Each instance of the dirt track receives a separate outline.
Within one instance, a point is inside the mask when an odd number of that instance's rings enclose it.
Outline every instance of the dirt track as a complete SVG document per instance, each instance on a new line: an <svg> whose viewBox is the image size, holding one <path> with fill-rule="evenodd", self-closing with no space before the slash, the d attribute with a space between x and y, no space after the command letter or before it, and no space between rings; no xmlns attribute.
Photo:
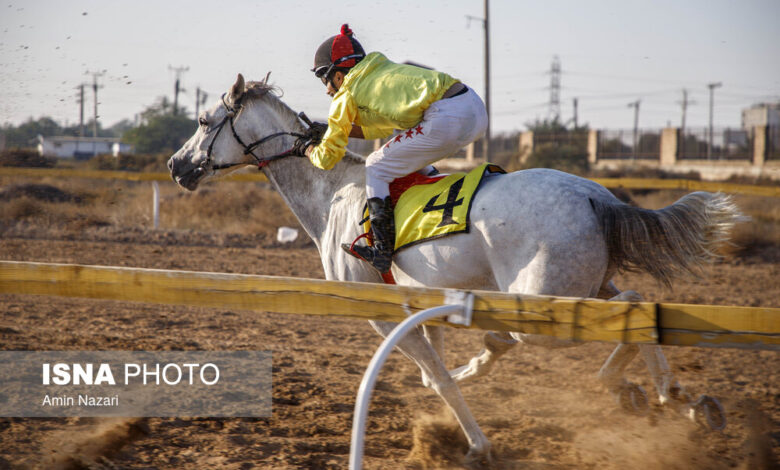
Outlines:
<svg viewBox="0 0 780 470"><path fill-rule="evenodd" d="M273 417L253 419L152 419L135 421L82 419L0 419L0 467L64 468L74 463L86 468L346 468L354 396L365 366L381 340L367 324L355 321L115 302L0 295L0 343L5 350L155 350L178 349L217 350L271 350L274 364ZM552 351L519 346L506 355L488 378L462 388L465 397L494 448L495 468L542 469L605 469L777 468L780 452L780 354L771 352L666 347L667 358L681 383L692 393L719 396L728 413L729 425L723 433L701 433L692 423L656 406L647 418L623 414L596 379L596 372L613 348L606 344L587 344L577 348ZM28 222L3 226L0 259L27 260L312 277L323 277L315 248L303 240L292 247L276 244L269 233L229 235L187 231L151 231L99 225L77 232ZM372 403L366 450L366 468L459 467L464 445L434 393L421 386L417 368L399 354L393 354L384 370ZM703 281L677 283L674 292L665 291L643 275L620 276L618 285L640 291L648 300L780 307L780 249L771 245L747 256L718 263ZM448 332L447 363L451 367L465 363L480 347L480 332ZM653 391L644 367L638 359L628 368L628 377Z"/></svg>

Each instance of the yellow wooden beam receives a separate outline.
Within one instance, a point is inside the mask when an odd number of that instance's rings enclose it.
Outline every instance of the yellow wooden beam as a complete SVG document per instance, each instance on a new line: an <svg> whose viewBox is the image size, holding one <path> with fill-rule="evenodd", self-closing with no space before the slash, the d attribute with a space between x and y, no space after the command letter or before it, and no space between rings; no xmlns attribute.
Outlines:
<svg viewBox="0 0 780 470"><path fill-rule="evenodd" d="M750 348L751 343L755 349L780 349L780 308L761 308L757 307L693 305L667 303L658 305L659 323L662 327L662 344L713 347L733 347Z"/></svg>
<svg viewBox="0 0 780 470"><path fill-rule="evenodd" d="M206 307L327 316L343 316L367 320L400 321L412 313L445 304L451 290L265 276L81 265L0 261L0 293L51 295L152 303L191 305ZM607 302L603 300L521 295L474 290L474 308L471 328L539 334L577 341L601 341L652 344L668 344L761 349L780 349L780 309L621 302Z"/></svg>
<svg viewBox="0 0 780 470"><path fill-rule="evenodd" d="M678 179L614 178L592 178L592 180L608 188L645 189L676 189L690 191L706 191L715 192L719 191L729 193L759 196L780 197L780 186L765 186L690 180ZM34 168L0 167L0 176L14 176L40 178L48 177L57 178L76 178L109 179L136 181L172 181L169 173L155 172L151 173L139 172L67 169L51 168ZM264 182L268 180L262 172L245 173L230 173L217 179L224 181L249 182Z"/></svg>
<svg viewBox="0 0 780 470"><path fill-rule="evenodd" d="M780 186L764 186L718 182L676 179L619 178L592 178L592 180L608 188L643 189L676 189L688 191L698 191L721 192L757 196L780 197Z"/></svg>

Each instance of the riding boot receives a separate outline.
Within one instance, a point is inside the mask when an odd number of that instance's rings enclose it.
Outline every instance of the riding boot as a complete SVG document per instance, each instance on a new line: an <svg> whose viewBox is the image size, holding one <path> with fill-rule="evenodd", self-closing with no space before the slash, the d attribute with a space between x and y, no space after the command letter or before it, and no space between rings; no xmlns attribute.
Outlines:
<svg viewBox="0 0 780 470"><path fill-rule="evenodd" d="M371 263L373 267L383 274L387 273L391 267L395 241L395 230L394 217L391 199L388 195L384 200L377 197L368 199L368 204L369 215L373 237L373 246L366 246L358 245L354 246L354 250L359 257ZM348 245L341 246L351 252Z"/></svg>

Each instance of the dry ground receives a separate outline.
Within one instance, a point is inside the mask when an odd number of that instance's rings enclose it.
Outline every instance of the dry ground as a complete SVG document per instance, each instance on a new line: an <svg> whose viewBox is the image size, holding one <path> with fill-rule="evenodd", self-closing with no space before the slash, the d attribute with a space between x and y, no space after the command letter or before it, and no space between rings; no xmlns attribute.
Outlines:
<svg viewBox="0 0 780 470"><path fill-rule="evenodd" d="M350 320L60 298L2 295L0 299L0 348L7 350L271 350L274 364L273 416L254 419L0 419L0 468L231 468L346 468L354 396L363 372L380 339L367 324ZM539 469L727 469L777 468L780 450L780 354L770 352L667 347L665 351L676 377L694 394L708 393L720 398L728 413L729 426L721 433L705 433L673 413L655 406L650 416L636 417L623 414L595 377L613 346L606 344L586 344L577 348L553 351L519 346L506 355L489 377L463 387L463 393L494 447L494 468ZM164 184L160 231L150 230L151 188L141 183L25 181L0 178L0 259L148 267L322 278L322 272L314 245L304 237L288 246L273 240L278 225L298 226L277 195L263 184L217 183L198 193L186 194ZM366 449L366 468L460 468L464 442L433 392L422 387L416 367L397 353L387 363L372 402ZM643 275L622 275L617 285L641 292L647 300L780 307L780 252L777 201L757 198L738 198L755 220L740 229L738 240L747 246L708 269L704 280L678 282L670 292ZM462 364L479 350L480 332L448 331L448 367ZM654 192L634 197L645 207L666 205L680 194ZM628 377L651 391L650 379L639 360L627 370ZM32 188L18 185L34 183L51 186Z"/></svg>

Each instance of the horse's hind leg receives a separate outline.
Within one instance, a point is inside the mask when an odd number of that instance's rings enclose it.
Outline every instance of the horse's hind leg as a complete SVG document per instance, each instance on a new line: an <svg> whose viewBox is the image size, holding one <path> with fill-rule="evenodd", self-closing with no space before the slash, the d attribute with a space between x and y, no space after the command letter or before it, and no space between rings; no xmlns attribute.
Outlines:
<svg viewBox="0 0 780 470"><path fill-rule="evenodd" d="M675 379L670 369L660 346L648 345L641 345L640 350L652 377L659 395L659 400L662 405L671 406L682 415L695 422L712 430L722 430L726 425L726 414L720 402L715 398L704 394L695 400Z"/></svg>
<svg viewBox="0 0 780 470"><path fill-rule="evenodd" d="M632 413L643 414L649 410L649 406L646 392L638 385L628 381L624 377L624 370L635 357L640 350L639 346L632 344L619 344L600 369L598 377L624 409ZM642 300L639 294L633 291L620 292L613 283L609 282L600 289L599 296L615 295L608 300L613 301L619 301L638 302Z"/></svg>
<svg viewBox="0 0 780 470"><path fill-rule="evenodd" d="M675 379L660 346L656 345L642 345L622 344L617 346L600 370L599 377L624 408L630 412L644 413L649 409L646 394L641 387L624 379L623 372L634 357L640 352L651 376L662 405L672 406L679 412L690 419L714 430L722 430L726 424L725 412L717 399L704 395L694 400ZM637 302L642 300L641 296L633 291L626 291L616 295L608 300ZM619 292L613 283L610 282L600 290L599 296Z"/></svg>
<svg viewBox="0 0 780 470"><path fill-rule="evenodd" d="M490 443L480 428L467 405L456 383L450 376L447 370L431 344L418 329L409 333L398 343L397 348L405 355L414 361L420 368L424 376L429 379L431 388L443 399L455 416L463 431L469 444L469 449L466 459L470 461L476 461L490 458ZM383 336L387 336L397 324L371 321L372 326Z"/></svg>
<svg viewBox="0 0 780 470"><path fill-rule="evenodd" d="M615 350L602 367L599 374L600 378L611 390L627 382L621 377L624 370L638 352L641 352L658 394L660 403L665 404L684 392L674 379L663 352L658 345L644 345L620 344ZM610 301L617 301L640 302L644 299L634 291L628 291L620 292L611 280L600 289L599 297L611 296Z"/></svg>

